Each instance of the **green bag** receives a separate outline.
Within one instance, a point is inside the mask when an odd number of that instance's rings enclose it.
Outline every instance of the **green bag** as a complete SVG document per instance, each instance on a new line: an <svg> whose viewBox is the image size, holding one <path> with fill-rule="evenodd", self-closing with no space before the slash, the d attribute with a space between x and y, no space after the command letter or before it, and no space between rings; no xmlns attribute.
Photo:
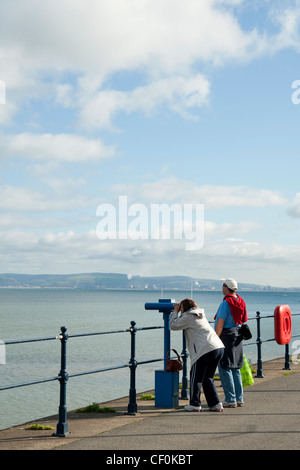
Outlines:
<svg viewBox="0 0 300 470"><path fill-rule="evenodd" d="M251 369L247 360L244 354L243 355L244 360L244 364L243 366L240 370L242 379L242 383L243 387L249 386L253 384L254 382L254 380L252 374Z"/></svg>

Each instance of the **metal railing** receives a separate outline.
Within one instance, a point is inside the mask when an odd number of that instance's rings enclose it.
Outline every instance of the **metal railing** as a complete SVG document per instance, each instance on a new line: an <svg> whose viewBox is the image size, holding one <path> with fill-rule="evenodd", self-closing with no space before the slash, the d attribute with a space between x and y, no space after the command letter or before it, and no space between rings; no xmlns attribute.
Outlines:
<svg viewBox="0 0 300 470"><path fill-rule="evenodd" d="M69 378L126 368L130 368L130 377L129 400L127 410L127 414L134 415L138 412L138 408L136 400L136 370L137 366L162 361L166 361L166 357L160 358L153 358L141 361L136 361L136 350L135 341L137 332L156 329L169 328L165 320L164 326L156 326L136 328L136 321L131 321L131 326L127 329L87 333L69 335L65 326L61 326L61 332L58 336L4 341L4 345L9 345L56 340L61 340L60 370L57 376L32 381L23 383L13 384L0 387L0 391L32 385L58 380L60 384L60 395L58 415L58 421L56 431L53 435L59 437L64 437L69 434L68 430L67 413L67 397L66 388ZM69 374L67 372L67 343L68 339L73 338L124 333L129 333L131 338L130 345L130 358L128 363L102 368ZM275 340L275 338L261 339L261 319L274 318L274 315L261 316L260 312L257 312L255 317L247 319L249 321L256 320L257 328L257 337L255 342L245 341L244 346L256 345L257 349L257 372L256 377L260 378L264 377L263 372L262 349L262 344ZM188 375L187 366L188 354L184 332L182 338L182 350L181 355L183 362L182 378L181 399L188 399ZM289 344L285 344L285 363L283 369L290 370L290 365ZM292 338L300 337L300 334L296 335L292 335ZM293 316L300 315L300 312L292 315Z"/></svg>
<svg viewBox="0 0 300 470"><path fill-rule="evenodd" d="M250 341L243 342L243 346L257 345L257 361L256 363L257 367L257 371L256 378L263 378L264 376L263 372L262 349L262 344L265 343L275 341L275 337L263 340L262 341L261 334L261 319L274 319L274 314L270 315L261 316L260 312L258 310L256 313L256 317L248 318L248 321L256 320L257 330L256 328L257 333L256 342L248 342ZM289 343L285 344L285 359L284 370L291 370L290 362ZM293 317L300 316L300 313L295 313L290 315ZM291 336L291 338L295 338L300 337L300 334L296 334Z"/></svg>

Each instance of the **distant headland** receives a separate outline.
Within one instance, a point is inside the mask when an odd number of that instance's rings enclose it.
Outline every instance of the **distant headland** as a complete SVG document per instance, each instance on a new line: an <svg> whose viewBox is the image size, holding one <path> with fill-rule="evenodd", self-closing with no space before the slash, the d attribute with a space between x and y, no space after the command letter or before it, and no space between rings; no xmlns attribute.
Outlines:
<svg viewBox="0 0 300 470"><path fill-rule="evenodd" d="M216 280L210 279L196 278L185 276L155 276L151 277L143 276L130 276L126 274L110 273L90 273L68 274L24 274L4 273L0 275L0 288L61 288L84 289L116 289L139 290L159 290L164 289L168 290L205 291L221 290L221 283L220 279ZM239 283L239 290L256 291L300 291L299 287L288 288L274 287L266 285Z"/></svg>

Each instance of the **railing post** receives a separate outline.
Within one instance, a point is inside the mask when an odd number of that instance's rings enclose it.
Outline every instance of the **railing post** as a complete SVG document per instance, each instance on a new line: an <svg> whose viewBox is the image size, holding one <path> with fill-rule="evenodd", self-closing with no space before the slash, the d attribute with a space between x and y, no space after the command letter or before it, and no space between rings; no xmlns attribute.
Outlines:
<svg viewBox="0 0 300 470"><path fill-rule="evenodd" d="M59 417L59 421L58 421L56 433L53 434L53 436L60 437L64 437L69 434L68 429L67 417L66 394L66 384L68 380L68 375L66 369L66 343L68 338L68 334L66 334L67 328L63 326L61 329L61 334L59 337L61 341L61 368L58 379L60 383L60 396Z"/></svg>
<svg viewBox="0 0 300 470"><path fill-rule="evenodd" d="M289 348L289 344L288 342L285 346L285 364L283 370L291 370L290 361Z"/></svg>
<svg viewBox="0 0 300 470"><path fill-rule="evenodd" d="M255 377L259 378L263 378L264 377L263 373L262 362L261 343L262 345L261 337L260 320L261 322L260 312L256 312L257 328L257 338L256 342L257 344L257 373Z"/></svg>
<svg viewBox="0 0 300 470"><path fill-rule="evenodd" d="M188 386L187 367L187 363L188 353L186 343L186 339L184 330L183 329L182 335L182 339L183 347L182 352L183 364L182 377L182 381L181 398L184 399L188 399L189 395Z"/></svg>
<svg viewBox="0 0 300 470"><path fill-rule="evenodd" d="M131 335L131 356L129 364L130 364L130 382L129 397L129 401L127 413L129 415L134 415L137 413L136 392L136 374L137 362L135 359L135 339L137 328L135 327L136 323L135 321L131 321L131 326L129 330Z"/></svg>
<svg viewBox="0 0 300 470"><path fill-rule="evenodd" d="M167 355L171 348L170 329L170 312L165 312L163 313L164 327L164 370L166 370L167 364Z"/></svg>

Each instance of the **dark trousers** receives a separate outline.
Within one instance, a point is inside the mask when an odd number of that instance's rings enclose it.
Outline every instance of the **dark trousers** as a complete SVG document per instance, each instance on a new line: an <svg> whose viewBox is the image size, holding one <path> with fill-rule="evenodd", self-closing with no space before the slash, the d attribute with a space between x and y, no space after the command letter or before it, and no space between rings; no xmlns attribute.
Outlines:
<svg viewBox="0 0 300 470"><path fill-rule="evenodd" d="M225 349L221 348L212 351L202 356L192 365L190 373L190 405L196 406L200 406L201 402L200 397L202 388L208 405L208 406L213 407L219 403L219 399L213 379L215 372L219 362L223 356L224 350Z"/></svg>

